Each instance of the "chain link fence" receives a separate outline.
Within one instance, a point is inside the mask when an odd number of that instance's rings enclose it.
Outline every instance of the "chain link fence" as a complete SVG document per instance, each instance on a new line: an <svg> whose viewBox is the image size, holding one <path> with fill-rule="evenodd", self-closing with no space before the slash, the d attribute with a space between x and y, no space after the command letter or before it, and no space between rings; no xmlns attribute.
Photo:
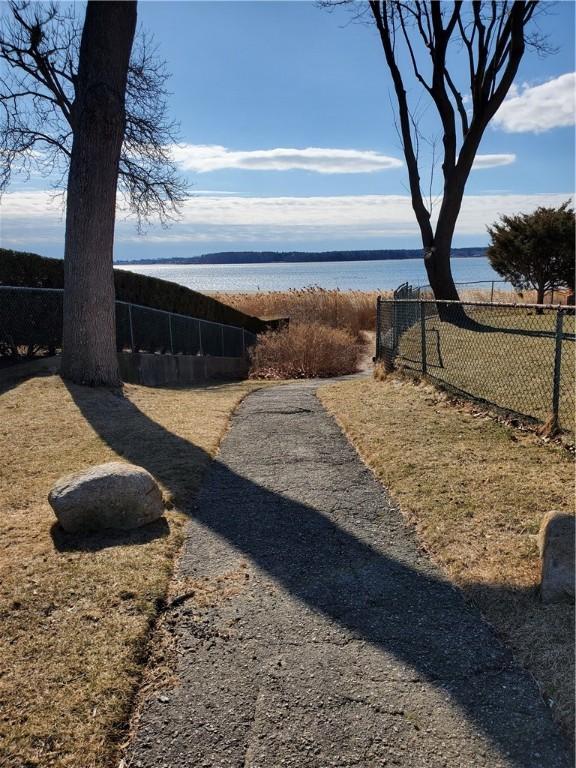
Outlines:
<svg viewBox="0 0 576 768"><path fill-rule="evenodd" d="M455 391L541 423L557 424L564 430L574 432L575 404L575 307L481 302L446 302L415 298L378 299L377 305L376 359L388 370L400 369L421 374Z"/></svg>
<svg viewBox="0 0 576 768"><path fill-rule="evenodd" d="M118 351L123 351L212 356L217 357L243 357L256 341L257 335L243 328L214 322L122 301L116 301L116 335ZM62 347L63 289L32 288L0 286L0 356L11 358L41 354L53 354Z"/></svg>
<svg viewBox="0 0 576 768"><path fill-rule="evenodd" d="M507 280L487 280L460 282L455 282L460 300L471 302L508 303L518 303L519 299L522 303L530 303L536 296L536 290L528 289L524 291L517 291ZM433 300L434 296L433 290L429 284L421 285L414 287L405 282L394 291L394 296L398 298L417 298ZM543 303L553 305L564 304L568 302L569 292L566 288L558 287L545 291Z"/></svg>

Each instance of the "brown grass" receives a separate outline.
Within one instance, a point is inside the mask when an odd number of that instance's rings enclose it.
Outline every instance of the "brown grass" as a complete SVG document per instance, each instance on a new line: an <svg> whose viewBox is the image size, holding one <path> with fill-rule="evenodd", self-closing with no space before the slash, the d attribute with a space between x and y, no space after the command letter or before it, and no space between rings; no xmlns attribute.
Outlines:
<svg viewBox="0 0 576 768"><path fill-rule="evenodd" d="M426 339L428 375L437 381L475 397L484 399L502 408L531 417L545 424L551 412L555 355L555 333L556 311L546 310L540 315L524 308L469 307L466 314L477 324L463 325L442 321L435 315L426 319ZM560 376L559 422L562 429L573 433L575 417L575 343L566 339L562 345ZM416 323L401 336L396 364L408 370L421 370L421 323ZM563 329L566 334L575 334L575 316L565 315Z"/></svg>
<svg viewBox="0 0 576 768"><path fill-rule="evenodd" d="M0 495L3 521L0 548L0 764L5 768L92 768L111 765L128 716L146 654L148 633L167 588L175 554L181 542L185 515L176 509L167 513L167 523L150 525L129 534L109 534L85 538L66 535L54 525L55 518L46 500L48 489L60 475L97 463L121 458L147 467L160 481L169 501L182 509L194 491L227 426L230 413L253 384L246 383L173 390L125 386L123 398L112 392L65 386L57 376L28 380L0 396Z"/></svg>
<svg viewBox="0 0 576 768"><path fill-rule="evenodd" d="M470 406L452 406L433 387L388 376L384 381L357 381L321 388L319 397L334 415L379 479L387 486L417 530L425 547L480 609L537 680L558 722L570 737L574 730L574 658L573 605L541 605L538 598L539 564L536 537L542 516L552 508L574 513L574 465L566 449L545 443L535 436L501 425Z"/></svg>
<svg viewBox="0 0 576 768"><path fill-rule="evenodd" d="M292 379L336 376L357 372L364 350L363 345L348 331L330 327L317 323L302 323L286 327L278 331L269 332L261 336L252 352L251 376L255 378L276 379Z"/></svg>
<svg viewBox="0 0 576 768"><path fill-rule="evenodd" d="M234 294L226 293L218 294L214 297L248 314L266 319L282 317L289 317L292 324L309 323L318 323L331 327L346 330L358 337L361 331L375 330L377 292L328 290L318 287L310 287L282 292L240 293Z"/></svg>

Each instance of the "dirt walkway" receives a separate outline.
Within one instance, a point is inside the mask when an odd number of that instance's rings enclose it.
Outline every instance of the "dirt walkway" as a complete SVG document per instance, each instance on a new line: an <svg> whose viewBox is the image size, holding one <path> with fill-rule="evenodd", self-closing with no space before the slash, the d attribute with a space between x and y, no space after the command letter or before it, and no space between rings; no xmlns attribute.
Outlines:
<svg viewBox="0 0 576 768"><path fill-rule="evenodd" d="M475 611L471 610L418 549L417 542L388 498L316 398L314 384L307 383L261 390L247 397L234 419L218 459L212 464L194 508L179 575L194 594L172 613L177 646L177 686L157 692L145 706L127 764L147 768L306 768L399 766L417 768L448 766L452 768L568 768L572 763L531 678L521 670Z"/></svg>

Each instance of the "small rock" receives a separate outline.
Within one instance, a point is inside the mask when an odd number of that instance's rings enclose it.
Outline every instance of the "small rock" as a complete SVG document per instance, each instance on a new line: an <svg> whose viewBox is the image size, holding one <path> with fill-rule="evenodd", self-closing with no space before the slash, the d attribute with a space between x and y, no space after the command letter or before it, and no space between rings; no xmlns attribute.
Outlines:
<svg viewBox="0 0 576 768"><path fill-rule="evenodd" d="M548 603L559 602L565 600L575 600L575 517L569 514L552 511L545 515L542 522L538 538L539 549L542 562L541 589L541 598L543 602Z"/></svg>
<svg viewBox="0 0 576 768"><path fill-rule="evenodd" d="M121 462L111 462L92 467L86 470L60 478L50 491L48 498L59 522L66 531L72 533L111 529L128 530L142 526L160 518L164 511L161 491L154 477L144 468Z"/></svg>

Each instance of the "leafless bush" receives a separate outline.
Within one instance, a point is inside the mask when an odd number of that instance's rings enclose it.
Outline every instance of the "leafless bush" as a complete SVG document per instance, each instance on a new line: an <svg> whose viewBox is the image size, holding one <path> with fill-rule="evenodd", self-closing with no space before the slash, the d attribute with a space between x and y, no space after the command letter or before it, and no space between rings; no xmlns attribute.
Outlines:
<svg viewBox="0 0 576 768"><path fill-rule="evenodd" d="M291 325L279 331L269 332L260 337L252 353L251 377L256 378L279 379L327 377L353 373L357 371L363 348L350 331L329 327L317 322L306 323L302 322Z"/></svg>

